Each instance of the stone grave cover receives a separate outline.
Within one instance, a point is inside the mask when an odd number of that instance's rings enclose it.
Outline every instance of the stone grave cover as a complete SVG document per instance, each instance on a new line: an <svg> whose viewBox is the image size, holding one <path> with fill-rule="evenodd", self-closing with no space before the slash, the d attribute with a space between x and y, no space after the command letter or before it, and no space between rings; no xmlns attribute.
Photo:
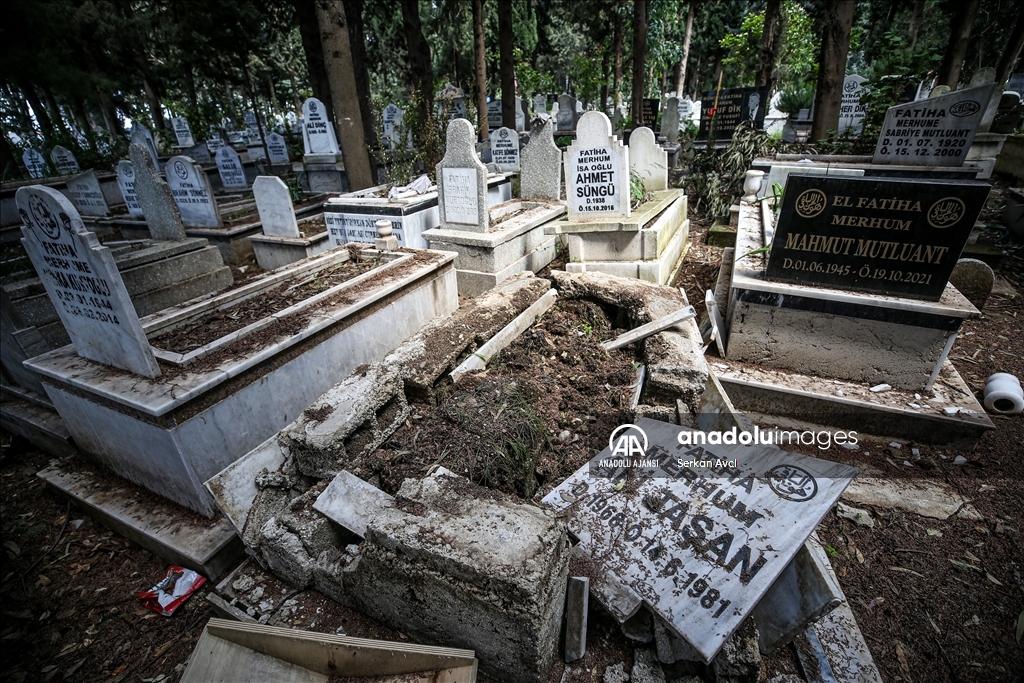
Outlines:
<svg viewBox="0 0 1024 683"><path fill-rule="evenodd" d="M868 79L856 74L850 74L844 78L838 126L838 131L843 134L859 135L863 128L863 122L866 112L866 104L860 103L863 92L862 84Z"/></svg>
<svg viewBox="0 0 1024 683"><path fill-rule="evenodd" d="M278 176L258 176L253 184L253 192L263 230L264 235L292 238L301 238L294 212L290 192L286 184Z"/></svg>
<svg viewBox="0 0 1024 683"><path fill-rule="evenodd" d="M46 161L42 154L36 150L28 147L23 154L23 162L30 177L35 178L43 178L46 174Z"/></svg>
<svg viewBox="0 0 1024 683"><path fill-rule="evenodd" d="M272 132L267 135L266 144L269 154L270 163L275 164L287 163L290 162L290 156L285 138L276 132Z"/></svg>
<svg viewBox="0 0 1024 683"><path fill-rule="evenodd" d="M192 147L196 145L188 120L184 117L174 117L171 121L174 132L179 146L184 147Z"/></svg>
<svg viewBox="0 0 1024 683"><path fill-rule="evenodd" d="M992 187L978 181L943 181L912 179L864 178L811 175L789 176L774 234L765 276L769 280L938 301Z"/></svg>
<svg viewBox="0 0 1024 683"><path fill-rule="evenodd" d="M218 150L216 157L216 162L222 183L225 188L243 188L248 186L243 165L237 152L231 146L224 146Z"/></svg>
<svg viewBox="0 0 1024 683"><path fill-rule="evenodd" d="M109 249L100 244L94 233L87 231L77 211L60 192L44 186L21 187L16 194L16 202L23 222L22 243L78 354L85 358L151 378L159 377L160 370Z"/></svg>
<svg viewBox="0 0 1024 683"><path fill-rule="evenodd" d="M178 207L183 224L188 227L203 227L214 228L221 227L221 220L206 173L192 159L182 156L176 156L168 160L166 176L174 200Z"/></svg>
<svg viewBox="0 0 1024 683"><path fill-rule="evenodd" d="M474 129L468 120L459 118L448 122L445 155L436 168L436 176L438 180L438 200L440 224L441 229L487 232L489 225L487 194L487 170L477 156L475 146L476 138Z"/></svg>
<svg viewBox="0 0 1024 683"><path fill-rule="evenodd" d="M611 124L606 115L596 111L589 111L582 116L577 125L577 136L566 152L564 161L568 218L574 220L593 218L629 217L631 209L629 187L629 150L612 133Z"/></svg>
<svg viewBox="0 0 1024 683"><path fill-rule="evenodd" d="M518 172L520 168L520 143L518 133L506 127L500 127L490 133L490 141L492 160L501 172Z"/></svg>
<svg viewBox="0 0 1024 683"><path fill-rule="evenodd" d="M996 84L989 83L931 98L893 106L888 109L873 157L873 163L936 166L961 166L966 158Z"/></svg>
<svg viewBox="0 0 1024 683"><path fill-rule="evenodd" d="M340 153L333 125L326 115L326 111L322 102L315 98L308 98L303 105L303 134L306 155L336 155Z"/></svg>
<svg viewBox="0 0 1024 683"><path fill-rule="evenodd" d="M91 216L107 216L111 214L104 196L98 179L93 169L67 179L67 185L71 200L80 214Z"/></svg>
<svg viewBox="0 0 1024 683"><path fill-rule="evenodd" d="M711 112L714 108L714 132L716 140L726 140L731 139L738 124L744 121L753 121L756 128L763 128L765 113L768 102L768 86L724 89L718 93L718 104L715 108L716 90L705 91L702 102L708 106L702 106L697 140L707 140L712 121Z"/></svg>
<svg viewBox="0 0 1024 683"><path fill-rule="evenodd" d="M58 145L54 147L51 153L51 158L57 170L59 175L70 175L80 173L81 170L76 158L70 150Z"/></svg>
<svg viewBox="0 0 1024 683"><path fill-rule="evenodd" d="M849 466L784 451L771 445L703 444L700 439L711 435L643 417L634 425L623 425L612 433L608 447L551 492L542 500L568 518L568 527L596 570L631 592L644 603L695 649L705 661L710 661L754 608L852 480L856 470Z"/></svg>
<svg viewBox="0 0 1024 683"><path fill-rule="evenodd" d="M122 160L117 164L117 178L119 187L126 204L129 215L133 218L144 218L144 214L138 200L135 188L135 174L134 169L130 161Z"/></svg>

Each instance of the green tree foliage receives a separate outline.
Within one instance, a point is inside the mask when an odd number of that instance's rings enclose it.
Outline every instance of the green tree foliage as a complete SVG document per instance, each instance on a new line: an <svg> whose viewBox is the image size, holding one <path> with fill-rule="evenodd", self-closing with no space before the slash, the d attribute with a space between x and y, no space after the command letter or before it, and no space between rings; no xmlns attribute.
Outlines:
<svg viewBox="0 0 1024 683"><path fill-rule="evenodd" d="M817 76L817 58L818 40L813 31L813 19L801 5L793 0L784 0L782 8L784 18L783 47L781 61L776 67L781 86L798 89L814 83ZM745 16L738 31L726 34L719 43L727 55L722 61L724 69L723 86L728 87L754 86L759 56L759 44L764 27L765 15L764 10Z"/></svg>

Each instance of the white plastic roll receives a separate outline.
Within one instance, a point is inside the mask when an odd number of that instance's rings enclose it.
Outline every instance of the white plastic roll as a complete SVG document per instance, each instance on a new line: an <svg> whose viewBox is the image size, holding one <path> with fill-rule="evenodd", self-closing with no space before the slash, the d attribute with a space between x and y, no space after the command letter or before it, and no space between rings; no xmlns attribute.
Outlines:
<svg viewBox="0 0 1024 683"><path fill-rule="evenodd" d="M988 378L984 392L984 407L990 412L1008 415L1021 413L1024 409L1024 391L1019 380L1010 373L997 373Z"/></svg>

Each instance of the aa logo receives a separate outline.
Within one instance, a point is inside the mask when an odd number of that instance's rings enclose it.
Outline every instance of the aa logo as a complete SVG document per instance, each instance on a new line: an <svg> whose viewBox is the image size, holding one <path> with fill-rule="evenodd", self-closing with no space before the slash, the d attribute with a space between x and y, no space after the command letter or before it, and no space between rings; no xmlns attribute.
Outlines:
<svg viewBox="0 0 1024 683"><path fill-rule="evenodd" d="M627 458L644 458L648 445L648 440L644 431L638 426L631 424L626 424L620 426L613 431L609 439L609 446L612 458L616 456Z"/></svg>

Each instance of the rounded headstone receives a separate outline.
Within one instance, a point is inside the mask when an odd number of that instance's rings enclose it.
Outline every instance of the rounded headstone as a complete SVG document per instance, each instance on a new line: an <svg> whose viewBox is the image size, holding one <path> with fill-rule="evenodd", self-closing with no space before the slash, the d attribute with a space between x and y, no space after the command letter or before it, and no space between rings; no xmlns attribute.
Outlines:
<svg viewBox="0 0 1024 683"><path fill-rule="evenodd" d="M949 280L977 309L982 310L993 289L994 283L994 272L988 264L978 259L964 258L959 260L953 270Z"/></svg>

